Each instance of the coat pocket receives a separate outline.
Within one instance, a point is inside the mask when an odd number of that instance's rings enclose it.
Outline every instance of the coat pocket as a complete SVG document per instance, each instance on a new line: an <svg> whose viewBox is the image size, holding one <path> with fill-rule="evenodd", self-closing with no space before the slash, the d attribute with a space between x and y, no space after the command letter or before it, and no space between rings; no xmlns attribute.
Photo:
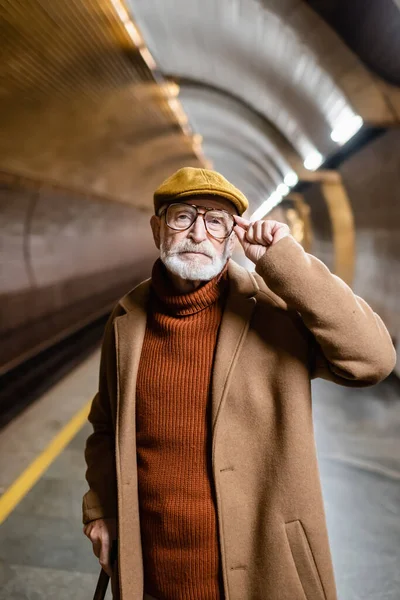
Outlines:
<svg viewBox="0 0 400 600"><path fill-rule="evenodd" d="M293 558L303 590L307 600L326 600L322 584L306 533L300 520L297 520L285 523L285 527L286 533Z"/></svg>

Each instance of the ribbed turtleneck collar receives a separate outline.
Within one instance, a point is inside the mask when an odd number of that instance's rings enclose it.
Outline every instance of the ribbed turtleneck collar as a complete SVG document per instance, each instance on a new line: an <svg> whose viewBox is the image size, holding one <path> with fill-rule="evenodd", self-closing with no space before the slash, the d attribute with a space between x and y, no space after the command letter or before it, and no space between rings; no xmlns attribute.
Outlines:
<svg viewBox="0 0 400 600"><path fill-rule="evenodd" d="M228 279L228 260L221 272L215 277L192 292L179 294L170 293L175 291L165 266L159 257L153 265L151 281L152 287L157 297L165 307L168 313L178 316L183 316L197 313L215 303L227 287Z"/></svg>

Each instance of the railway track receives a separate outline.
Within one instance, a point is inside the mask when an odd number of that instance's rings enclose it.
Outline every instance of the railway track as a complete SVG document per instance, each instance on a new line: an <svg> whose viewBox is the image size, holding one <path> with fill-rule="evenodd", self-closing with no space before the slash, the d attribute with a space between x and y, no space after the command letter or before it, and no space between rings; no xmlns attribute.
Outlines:
<svg viewBox="0 0 400 600"><path fill-rule="evenodd" d="M86 323L83 327L39 352L0 376L0 430L48 390L52 386L60 380L94 350L100 344L108 314L103 314L92 322Z"/></svg>

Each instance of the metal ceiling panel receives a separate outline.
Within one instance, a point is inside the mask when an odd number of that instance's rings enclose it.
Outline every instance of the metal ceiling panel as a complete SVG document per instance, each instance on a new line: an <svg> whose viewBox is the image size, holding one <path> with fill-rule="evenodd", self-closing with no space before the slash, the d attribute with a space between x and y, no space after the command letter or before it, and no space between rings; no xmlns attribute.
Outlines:
<svg viewBox="0 0 400 600"><path fill-rule="evenodd" d="M179 0L128 0L128 5L137 19L145 38L163 73L179 77L188 77L236 94L277 127L303 158L316 149L325 156L337 148L329 134L339 120L362 110L364 117L392 118L381 92L367 71L319 16L300 0L232 0L183 2Z"/></svg>

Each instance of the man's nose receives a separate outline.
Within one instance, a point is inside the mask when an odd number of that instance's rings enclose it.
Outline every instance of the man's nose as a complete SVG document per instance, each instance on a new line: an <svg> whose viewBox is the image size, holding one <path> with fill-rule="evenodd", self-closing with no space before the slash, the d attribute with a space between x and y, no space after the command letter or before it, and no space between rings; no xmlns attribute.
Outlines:
<svg viewBox="0 0 400 600"><path fill-rule="evenodd" d="M190 229L187 237L188 237L197 243L199 243L207 239L207 231L205 227L205 223L202 215L198 214L196 219Z"/></svg>

